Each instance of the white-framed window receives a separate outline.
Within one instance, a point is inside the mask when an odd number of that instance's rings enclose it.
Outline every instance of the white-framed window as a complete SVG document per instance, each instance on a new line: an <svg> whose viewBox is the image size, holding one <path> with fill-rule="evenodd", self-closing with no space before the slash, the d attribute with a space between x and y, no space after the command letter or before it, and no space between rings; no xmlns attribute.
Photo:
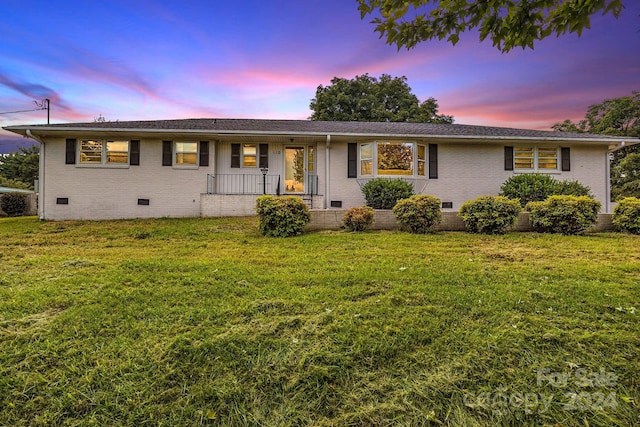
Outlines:
<svg viewBox="0 0 640 427"><path fill-rule="evenodd" d="M198 142L175 142L174 147L174 165L181 166L198 166Z"/></svg>
<svg viewBox="0 0 640 427"><path fill-rule="evenodd" d="M256 144L242 144L242 167L257 167L258 162L257 161L257 155L258 153Z"/></svg>
<svg viewBox="0 0 640 427"><path fill-rule="evenodd" d="M107 166L127 166L129 163L130 152L129 154L130 141L106 140L82 139L79 144L79 164L84 165Z"/></svg>
<svg viewBox="0 0 640 427"><path fill-rule="evenodd" d="M414 177L422 177L426 176L426 158L427 150L424 144L408 141L377 141L373 142L360 144L359 156L360 176L372 176L391 177L395 176Z"/></svg>
<svg viewBox="0 0 640 427"><path fill-rule="evenodd" d="M514 170L519 171L553 171L558 170L559 158L559 149L556 147L543 147L521 146L514 146Z"/></svg>

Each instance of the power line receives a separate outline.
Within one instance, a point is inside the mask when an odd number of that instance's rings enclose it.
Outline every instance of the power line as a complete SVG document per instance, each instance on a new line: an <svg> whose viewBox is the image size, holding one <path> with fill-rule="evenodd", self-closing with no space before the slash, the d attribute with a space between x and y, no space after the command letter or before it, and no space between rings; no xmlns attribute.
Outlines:
<svg viewBox="0 0 640 427"><path fill-rule="evenodd" d="M40 103L39 104L36 100L34 102L38 108L34 109L26 110L21 110L5 112L0 112L0 115L11 114L30 112L36 111L47 110L47 124L49 124L50 118L50 99L46 98Z"/></svg>
<svg viewBox="0 0 640 427"><path fill-rule="evenodd" d="M46 109L46 107L42 107L42 108L33 109L29 110L21 110L5 112L0 112L0 115L11 114L27 112L30 112L44 110Z"/></svg>

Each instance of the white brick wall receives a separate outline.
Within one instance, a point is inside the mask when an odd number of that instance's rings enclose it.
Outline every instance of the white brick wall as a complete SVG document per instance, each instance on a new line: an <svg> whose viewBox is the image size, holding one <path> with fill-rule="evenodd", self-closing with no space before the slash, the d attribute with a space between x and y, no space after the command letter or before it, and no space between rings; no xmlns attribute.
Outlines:
<svg viewBox="0 0 640 427"><path fill-rule="evenodd" d="M230 145L211 142L210 166L191 169L162 166L162 140L142 140L140 146L140 165L119 169L65 164L65 139L46 140L43 149L40 214L43 219L59 220L72 219L104 219L150 217L231 216L255 214L255 196L206 195L207 187L207 175L216 173L215 164L220 168L220 173L244 173L229 169ZM435 195L443 201L453 203L452 211L457 211L463 203L481 195L497 195L501 184L515 172L504 170L504 144L490 144L482 141L475 143L438 143L438 179L424 180L424 193ZM320 196L314 198L313 208L330 207L330 201L342 201L342 210L365 204L358 179L347 178L347 142L332 141L330 149L330 173L332 178L328 198L325 192L325 143L319 140L315 141L316 171L319 177ZM606 166L607 162L606 146L571 146L571 171L553 173L554 178L577 180L590 187L605 211L607 188ZM284 144L274 144L270 149L270 174L282 173ZM56 205L56 198L69 198L69 205ZM150 200L149 206L138 206L138 198Z"/></svg>
<svg viewBox="0 0 640 427"><path fill-rule="evenodd" d="M65 164L65 139L45 141L44 148L44 178L40 180L42 198L40 216L49 220L84 219L105 219L159 217L192 217L200 215L200 194L206 192L207 174L215 172L213 166L193 169L181 169L162 165L162 142L158 140L142 140L140 146L140 165L119 169L104 167L91 167ZM69 198L69 205L56 205L56 198ZM137 202L139 198L150 200L149 206L139 206ZM211 154L210 165L214 164Z"/></svg>

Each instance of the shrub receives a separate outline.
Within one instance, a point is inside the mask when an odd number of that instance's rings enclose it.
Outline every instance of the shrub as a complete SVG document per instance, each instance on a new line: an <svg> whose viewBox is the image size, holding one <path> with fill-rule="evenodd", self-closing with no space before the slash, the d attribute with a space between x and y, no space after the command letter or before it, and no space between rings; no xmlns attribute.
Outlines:
<svg viewBox="0 0 640 427"><path fill-rule="evenodd" d="M612 221L617 230L627 232L634 234L640 234L640 198L628 197L619 201L617 205L614 209Z"/></svg>
<svg viewBox="0 0 640 427"><path fill-rule="evenodd" d="M542 201L552 195L563 195L586 196L592 197L589 187L585 186L578 181L559 181L547 174L533 173L513 175L503 183L500 190L500 195L513 199L519 199L522 207L533 201Z"/></svg>
<svg viewBox="0 0 640 427"><path fill-rule="evenodd" d="M384 209L389 210L394 207L398 200L408 198L413 195L413 185L410 183L401 179L374 178L362 186L362 191L366 201L366 205L376 209Z"/></svg>
<svg viewBox="0 0 640 427"><path fill-rule="evenodd" d="M530 222L533 229L540 232L561 233L567 235L582 233L587 229L595 224L597 220L597 215L601 206L598 201L586 196L571 196L555 195L549 197L544 201L527 203L526 210L530 211Z"/></svg>
<svg viewBox="0 0 640 427"><path fill-rule="evenodd" d="M301 198L293 196L284 196L280 197L270 196L259 196L256 201L256 209L259 219L259 230L263 235L273 237L290 237L301 233L305 225L310 221L311 217L309 209Z"/></svg>
<svg viewBox="0 0 640 427"><path fill-rule="evenodd" d="M26 211L27 206L26 195L22 193L14 192L9 193L5 193L0 196L0 210L4 211L8 216L15 216L24 215Z"/></svg>
<svg viewBox="0 0 640 427"><path fill-rule="evenodd" d="M526 174L520 174L512 176L503 183L500 189L500 195L511 199L518 199L523 208L527 203L533 201L540 201L544 200L553 193L554 186L557 181L549 175L537 173L528 173Z"/></svg>
<svg viewBox="0 0 640 427"><path fill-rule="evenodd" d="M584 185L576 180L573 181L565 180L563 181L557 181L554 185L553 191L553 195L563 195L582 196L586 196L592 198L594 198L590 191L590 187Z"/></svg>
<svg viewBox="0 0 640 427"><path fill-rule="evenodd" d="M364 206L362 207L356 207L348 209L343 216L342 219L344 225L347 230L357 232L364 231L372 224L374 215L374 209L368 206Z"/></svg>
<svg viewBox="0 0 640 427"><path fill-rule="evenodd" d="M434 226L440 223L442 219L441 206L441 202L439 198L429 195L415 195L408 198L399 200L393 208L393 212L397 221L403 228L408 230L412 233L419 234L424 234L431 231Z"/></svg>
<svg viewBox="0 0 640 427"><path fill-rule="evenodd" d="M467 230L474 233L491 234L503 234L507 227L513 226L516 222L521 209L519 201L502 196L482 196L464 203L460 209L460 215L464 223Z"/></svg>

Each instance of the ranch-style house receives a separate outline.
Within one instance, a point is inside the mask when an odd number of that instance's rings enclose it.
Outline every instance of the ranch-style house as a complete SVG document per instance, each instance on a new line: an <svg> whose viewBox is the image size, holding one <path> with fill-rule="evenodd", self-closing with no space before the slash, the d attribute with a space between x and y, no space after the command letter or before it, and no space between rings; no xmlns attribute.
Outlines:
<svg viewBox="0 0 640 427"><path fill-rule="evenodd" d="M482 195L497 195L501 184L512 175L535 172L551 174L558 180L577 180L588 186L607 212L611 211L609 188L609 154L627 144L640 143L639 139L586 134L453 124L378 122L339 122L296 120L226 119L200 119L77 123L7 126L7 130L40 142L39 218L49 220L141 218L150 217L238 216L255 214L255 198L263 194L301 196L312 209L344 209L365 204L360 186L375 177L407 180L413 184L415 192L435 195L442 200L443 211L457 211L462 203Z"/></svg>

